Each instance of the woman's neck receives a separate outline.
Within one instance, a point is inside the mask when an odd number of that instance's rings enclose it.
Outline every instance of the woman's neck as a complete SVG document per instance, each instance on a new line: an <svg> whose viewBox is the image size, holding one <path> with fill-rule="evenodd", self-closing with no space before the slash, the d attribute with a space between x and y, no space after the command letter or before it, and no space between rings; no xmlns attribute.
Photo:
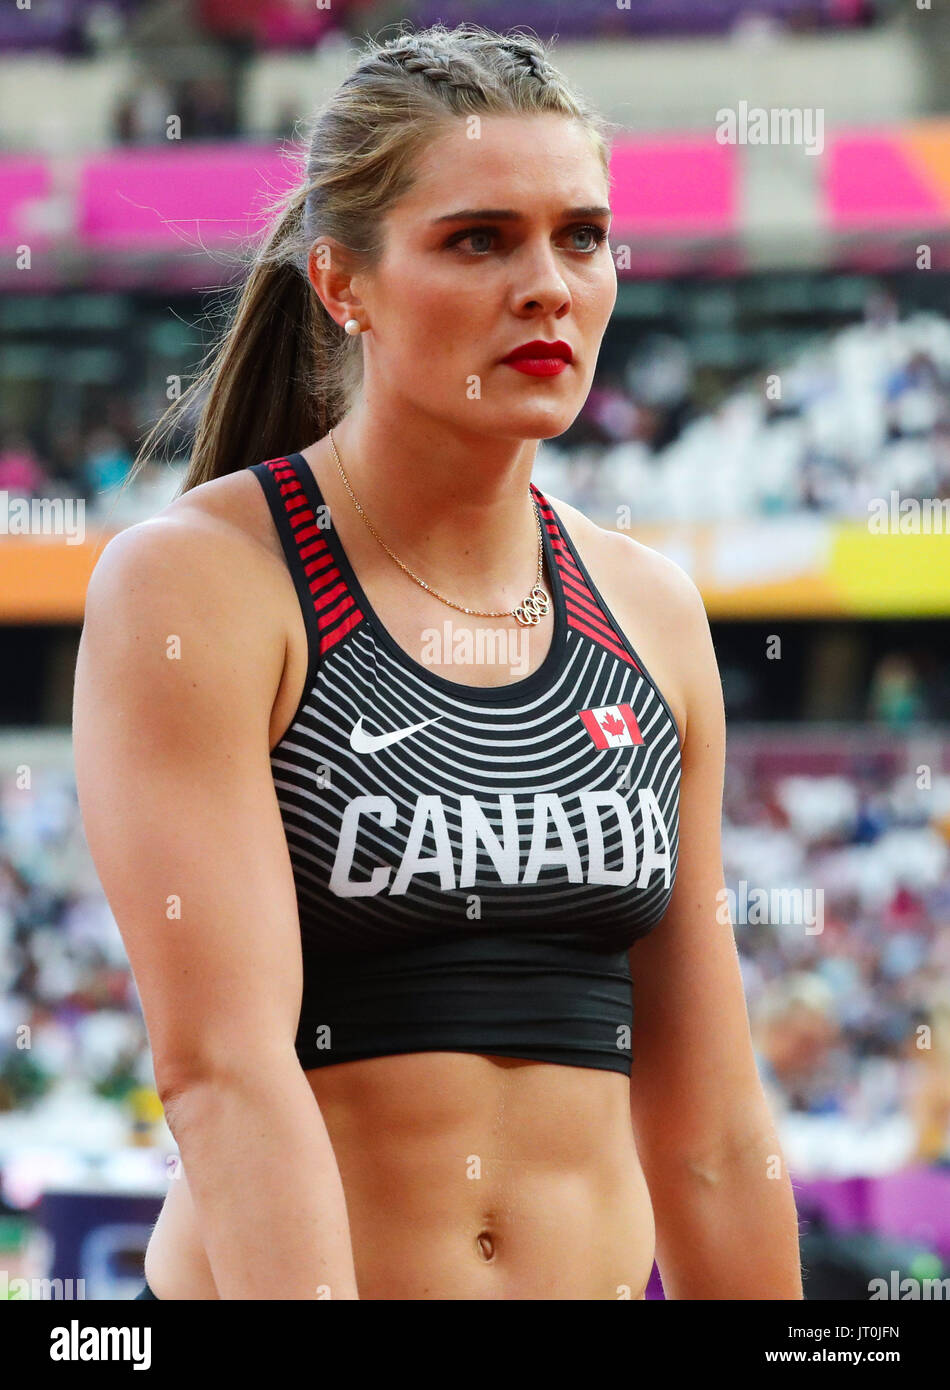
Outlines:
<svg viewBox="0 0 950 1390"><path fill-rule="evenodd" d="M538 441L492 438L477 434L466 435L429 418L395 428L368 411L355 408L333 430L333 440L350 486L371 524L400 559L434 587L471 594L472 607L499 608L522 599L526 580L537 556L537 523L528 488ZM307 451L321 477L338 505L354 509L327 437Z"/></svg>

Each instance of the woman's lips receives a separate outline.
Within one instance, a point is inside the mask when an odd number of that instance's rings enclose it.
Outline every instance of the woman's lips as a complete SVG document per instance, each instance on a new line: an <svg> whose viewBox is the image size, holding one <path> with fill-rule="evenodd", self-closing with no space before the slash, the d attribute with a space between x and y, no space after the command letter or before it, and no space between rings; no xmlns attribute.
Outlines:
<svg viewBox="0 0 950 1390"><path fill-rule="evenodd" d="M507 365L523 373L538 376L552 376L560 374L569 364L561 357L546 356L548 357L523 358L507 361L502 365Z"/></svg>
<svg viewBox="0 0 950 1390"><path fill-rule="evenodd" d="M537 376L554 376L560 374L573 359L573 351L569 343L563 340L534 339L524 343L510 352L503 362L526 374Z"/></svg>

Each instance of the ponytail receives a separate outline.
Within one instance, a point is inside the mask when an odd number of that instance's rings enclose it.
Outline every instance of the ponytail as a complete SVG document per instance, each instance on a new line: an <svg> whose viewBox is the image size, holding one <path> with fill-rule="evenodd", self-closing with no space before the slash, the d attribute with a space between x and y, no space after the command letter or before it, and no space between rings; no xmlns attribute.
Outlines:
<svg viewBox="0 0 950 1390"><path fill-rule="evenodd" d="M206 481L305 446L326 433L344 412L342 372L347 338L325 309L296 258L307 188L300 187L284 200L282 211L255 259L241 289L225 333L185 393L166 410L144 440L125 484L170 437L185 414L200 407L189 466L179 496Z"/></svg>

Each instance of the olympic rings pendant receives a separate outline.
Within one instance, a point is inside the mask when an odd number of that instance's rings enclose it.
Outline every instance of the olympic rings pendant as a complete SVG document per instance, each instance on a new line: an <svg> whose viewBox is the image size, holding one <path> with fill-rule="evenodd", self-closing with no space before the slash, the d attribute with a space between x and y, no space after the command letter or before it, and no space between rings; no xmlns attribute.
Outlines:
<svg viewBox="0 0 950 1390"><path fill-rule="evenodd" d="M521 604L513 610L513 615L519 623L525 626L537 625L550 609L550 599L542 585L536 584L532 589L530 594Z"/></svg>

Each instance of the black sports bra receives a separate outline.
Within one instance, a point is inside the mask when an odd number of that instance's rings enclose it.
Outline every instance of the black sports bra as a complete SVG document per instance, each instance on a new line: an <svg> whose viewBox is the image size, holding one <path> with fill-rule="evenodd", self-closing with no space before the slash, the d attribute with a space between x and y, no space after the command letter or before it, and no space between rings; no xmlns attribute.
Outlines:
<svg viewBox="0 0 950 1390"><path fill-rule="evenodd" d="M309 661L304 697L270 760L296 884L305 979L296 1047L304 1069L392 1053L460 1051L631 1072L632 988L627 950L660 921L671 896L677 863L680 747L673 713L607 608L553 509L532 483L542 520L545 566L555 611L553 643L538 670L503 687L478 687L449 681L403 651L381 624L347 560L312 471L300 453L255 464L297 589L308 634Z"/></svg>

